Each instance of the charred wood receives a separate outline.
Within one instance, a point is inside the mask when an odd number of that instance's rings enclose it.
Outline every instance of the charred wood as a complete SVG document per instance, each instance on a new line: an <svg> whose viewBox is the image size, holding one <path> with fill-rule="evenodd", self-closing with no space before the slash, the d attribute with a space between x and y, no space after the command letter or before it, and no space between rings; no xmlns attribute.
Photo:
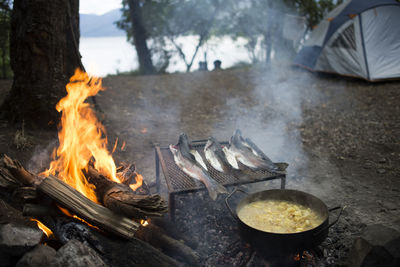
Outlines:
<svg viewBox="0 0 400 267"><path fill-rule="evenodd" d="M53 206L47 206L36 204L28 203L24 205L22 213L23 216L38 218L41 218L47 216L60 216L61 214L60 210Z"/></svg>
<svg viewBox="0 0 400 267"><path fill-rule="evenodd" d="M181 264L152 246L138 239L134 238L127 240L115 238L100 233L94 229L72 218L62 217L47 217L39 219L52 230L56 238L63 244L65 244L71 240L75 239L92 248L104 259L107 265L112 266L152 266L156 267L161 266L178 266Z"/></svg>
<svg viewBox="0 0 400 267"><path fill-rule="evenodd" d="M165 201L158 195L138 195L127 185L116 183L108 179L102 175L95 169L89 166L87 173L89 183L93 184L96 188L95 190L98 198L104 206L118 213L128 217L132 217L136 219L145 219L149 216L162 216L162 214L168 211L168 208Z"/></svg>
<svg viewBox="0 0 400 267"><path fill-rule="evenodd" d="M160 248L164 251L171 256L178 256L182 258L184 262L192 266L200 266L200 256L194 251L189 247L182 242L175 239L169 236L159 227L151 223L145 227L141 227L134 236L152 245Z"/></svg>
<svg viewBox="0 0 400 267"><path fill-rule="evenodd" d="M22 186L24 187L19 187L14 190L13 193L13 197L16 197L21 199L24 201L32 201L37 199L38 197L37 191L35 187L34 187Z"/></svg>
<svg viewBox="0 0 400 267"><path fill-rule="evenodd" d="M7 172L10 174L14 181L28 186L32 186L38 184L42 179L42 178L32 174L25 169L20 162L17 161L12 159L6 155L4 155L1 160L0 167L2 171L2 173L6 173Z"/></svg>
<svg viewBox="0 0 400 267"><path fill-rule="evenodd" d="M132 178L133 180L136 176L136 168L135 164L131 164L127 165L128 164L122 164L122 165L118 170L117 174L123 184L128 185L132 183Z"/></svg>
<svg viewBox="0 0 400 267"><path fill-rule="evenodd" d="M135 164L130 164L126 166L122 166L122 167L117 174L117 175L122 181L120 182L128 186L137 183L138 179L139 179ZM149 186L143 181L142 185L135 191L135 194L142 195L148 195L150 192Z"/></svg>
<svg viewBox="0 0 400 267"><path fill-rule="evenodd" d="M126 238L131 239L140 225L129 219L116 214L104 207L91 201L76 190L59 179L52 176L48 176L38 185L38 189L42 192L48 195L53 199L71 212L86 220L90 223L100 227L102 229Z"/></svg>
<svg viewBox="0 0 400 267"><path fill-rule="evenodd" d="M162 218L153 218L151 219L151 223L163 229L168 235L177 240L181 240L186 244L193 249L195 249L199 246L195 239L193 239L190 235L182 233L178 228L176 224L171 221L171 220L164 217L160 217Z"/></svg>
<svg viewBox="0 0 400 267"><path fill-rule="evenodd" d="M74 214L85 220L91 224L95 225L106 231L113 233L128 239L133 238L134 232L138 229L140 225L132 220L117 214L106 208L88 199L76 190L59 179L52 176L45 178L37 176L29 172L17 161L12 159L5 155L2 159L2 167L8 170L14 179L26 185L36 185L37 189Z"/></svg>
<svg viewBox="0 0 400 267"><path fill-rule="evenodd" d="M7 169L2 166L2 162L0 162L0 188L13 189L21 186L21 183L15 180L12 175Z"/></svg>

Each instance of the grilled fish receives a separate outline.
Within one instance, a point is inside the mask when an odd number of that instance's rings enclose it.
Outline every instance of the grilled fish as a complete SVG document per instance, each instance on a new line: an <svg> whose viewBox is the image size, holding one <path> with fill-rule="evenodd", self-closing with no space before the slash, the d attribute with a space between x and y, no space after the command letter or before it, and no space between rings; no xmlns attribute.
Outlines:
<svg viewBox="0 0 400 267"><path fill-rule="evenodd" d="M274 170L279 170L277 166L257 147L255 145L249 138L250 143L242 138L240 130L236 130L231 138L230 143L229 149L234 155L237 160L246 166L254 170L266 169L276 171Z"/></svg>
<svg viewBox="0 0 400 267"><path fill-rule="evenodd" d="M206 158L213 168L220 172L225 173L230 173L231 169L230 164L228 161L226 156L222 149L221 145L215 138L211 137L210 137L207 142L204 149L205 156Z"/></svg>
<svg viewBox="0 0 400 267"><path fill-rule="evenodd" d="M207 171L208 171L207 167L202 157L198 151L194 149L191 149L190 152L194 157L197 163L198 163Z"/></svg>
<svg viewBox="0 0 400 267"><path fill-rule="evenodd" d="M264 154L262 150L257 147L249 138L244 139L242 138L243 139L242 141L244 145L248 146L255 155L260 158L269 166L268 169L273 171L280 170L278 166L274 163L272 161L269 157Z"/></svg>
<svg viewBox="0 0 400 267"><path fill-rule="evenodd" d="M228 162L234 169L238 170L240 169L234 153L226 146L225 145L222 149Z"/></svg>
<svg viewBox="0 0 400 267"><path fill-rule="evenodd" d="M190 153L189 146L185 137L181 138L181 136L177 145L170 145L169 148L174 157L174 161L181 170L189 176L204 183L207 189L210 196L215 201L219 193L228 193L227 189L223 186L211 178L204 168L198 163L196 161L193 155Z"/></svg>
<svg viewBox="0 0 400 267"><path fill-rule="evenodd" d="M193 149L190 144L189 140L186 134L185 133L181 133L179 137L179 141L178 142L183 146L185 151L189 151L192 156L190 157L199 163L206 171L207 169L207 167L202 157L197 150Z"/></svg>

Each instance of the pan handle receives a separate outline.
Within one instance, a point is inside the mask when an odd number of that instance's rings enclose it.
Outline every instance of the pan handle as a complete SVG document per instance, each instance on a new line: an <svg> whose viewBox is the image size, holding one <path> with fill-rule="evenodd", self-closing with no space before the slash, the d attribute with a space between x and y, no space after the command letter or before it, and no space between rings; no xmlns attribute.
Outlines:
<svg viewBox="0 0 400 267"><path fill-rule="evenodd" d="M346 207L347 206L341 207L342 206L338 206L328 209L329 212L340 209L340 211L335 220L328 225L324 227L315 233L314 232L314 236L315 236L328 229L338 222L339 218L341 217L342 213Z"/></svg>
<svg viewBox="0 0 400 267"><path fill-rule="evenodd" d="M239 188L235 187L233 191L230 193L229 194L225 199L225 203L229 211L233 217L237 220L239 220L239 219L236 213L234 212L229 204L228 200L238 191L248 195L249 193Z"/></svg>

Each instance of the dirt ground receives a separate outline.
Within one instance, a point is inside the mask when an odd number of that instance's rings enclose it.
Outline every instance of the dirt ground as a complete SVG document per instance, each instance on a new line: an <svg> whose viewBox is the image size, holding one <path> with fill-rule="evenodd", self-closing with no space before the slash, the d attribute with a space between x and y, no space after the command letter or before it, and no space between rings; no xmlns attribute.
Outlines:
<svg viewBox="0 0 400 267"><path fill-rule="evenodd" d="M343 230L341 234L344 239L337 249L344 251L339 261L344 262L352 242L366 225L379 223L400 230L400 105L400 82L370 83L355 79L309 73L301 70L280 66L267 70L239 70L136 77L122 76L107 77L102 81L106 90L100 93L97 100L102 110L99 114L107 130L111 148L118 136L118 148L114 154L117 161L134 162L149 184L155 180L154 144L166 145L177 142L178 134L185 131L191 139L202 139L213 136L220 140L228 140L235 129L240 128L245 136L252 138L274 161L284 161L289 163L287 188L298 189L311 193L321 198L330 207L338 205L347 206L340 222ZM26 130L30 146L24 150L17 149L13 141L19 126L10 126L4 120L0 122L0 152L18 158L33 171L45 168L56 141L56 133L38 130L34 131ZM11 81L0 81L0 103L11 85ZM249 186L249 190L267 189L277 184L269 183L262 188ZM121 150L123 142L127 142L125 148Z"/></svg>

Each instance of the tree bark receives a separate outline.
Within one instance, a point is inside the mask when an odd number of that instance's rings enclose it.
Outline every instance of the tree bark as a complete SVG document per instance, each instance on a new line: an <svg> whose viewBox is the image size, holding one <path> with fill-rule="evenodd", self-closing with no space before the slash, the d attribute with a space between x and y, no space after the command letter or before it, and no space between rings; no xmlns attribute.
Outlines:
<svg viewBox="0 0 400 267"><path fill-rule="evenodd" d="M140 5L139 0L128 0L130 18L132 25L132 32L134 44L135 45L139 62L140 68L141 73L146 74L152 74L157 73L152 62L150 50L148 48L146 40L147 40L147 33L144 27L143 23L143 19Z"/></svg>
<svg viewBox="0 0 400 267"><path fill-rule="evenodd" d="M1 48L2 54L2 79L6 79L7 77L7 67L6 63L7 65L6 58L6 46L4 45L3 44Z"/></svg>
<svg viewBox="0 0 400 267"><path fill-rule="evenodd" d="M14 0L11 22L10 47L11 66L14 73L14 79L12 88L1 109L10 122L24 122L29 127L37 126L54 128L58 121L60 116L55 107L58 101L66 94L65 85L77 67L82 66L79 53L79 0L54 0L50 1L42 0Z"/></svg>

